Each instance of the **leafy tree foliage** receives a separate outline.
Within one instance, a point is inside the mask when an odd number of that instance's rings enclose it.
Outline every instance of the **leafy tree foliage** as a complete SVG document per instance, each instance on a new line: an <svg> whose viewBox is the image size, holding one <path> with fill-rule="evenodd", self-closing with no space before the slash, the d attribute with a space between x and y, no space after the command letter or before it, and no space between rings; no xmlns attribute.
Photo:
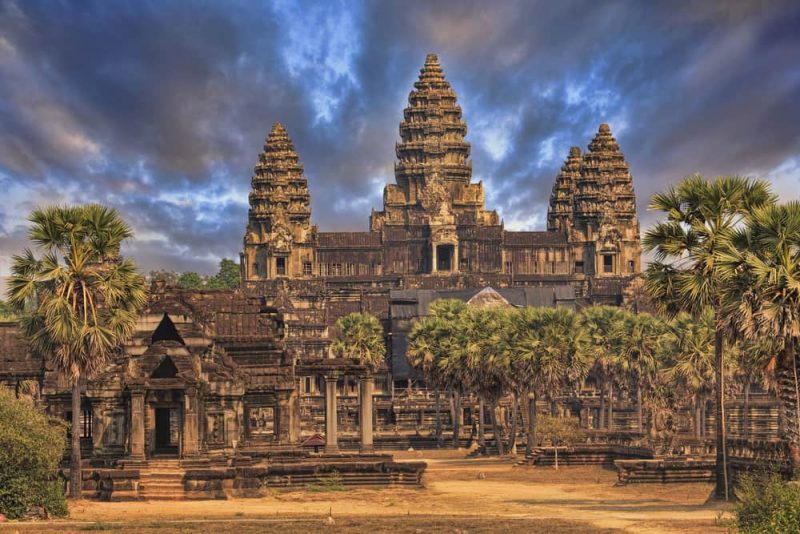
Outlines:
<svg viewBox="0 0 800 534"><path fill-rule="evenodd" d="M19 519L36 510L43 510L45 515L62 516L67 515L67 507L62 484L57 478L57 469L66 444L66 425L47 417L25 400L17 399L5 388L0 387L0 512L12 519Z"/></svg>
<svg viewBox="0 0 800 534"><path fill-rule="evenodd" d="M32 351L45 357L72 385L72 427L70 497L79 498L81 494L81 460L79 432L81 409L81 382L100 368L110 354L133 333L139 310L146 300L144 281L133 262L120 256L120 244L132 235L132 231L115 210L95 204L80 206L57 206L34 210L29 219L32 224L28 237L42 253L38 258L31 249L13 257L8 293L9 301L21 315L20 326L28 338Z"/></svg>
<svg viewBox="0 0 800 534"><path fill-rule="evenodd" d="M331 345L332 352L339 357L350 358L365 365L371 371L376 370L384 362L386 351L383 328L377 318L367 313L354 312L338 319L336 325L340 335Z"/></svg>

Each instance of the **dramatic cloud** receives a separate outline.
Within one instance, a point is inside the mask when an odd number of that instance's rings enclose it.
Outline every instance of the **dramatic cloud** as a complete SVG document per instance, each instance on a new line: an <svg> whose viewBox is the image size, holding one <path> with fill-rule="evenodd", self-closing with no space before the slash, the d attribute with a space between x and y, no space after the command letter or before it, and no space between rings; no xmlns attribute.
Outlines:
<svg viewBox="0 0 800 534"><path fill-rule="evenodd" d="M8 256L25 246L26 215L37 203L99 201L118 207L138 234L127 250L145 268L213 270L220 257L237 257L246 220L249 179L266 134L275 120L285 123L311 179L313 219L323 229L366 229L370 207L380 208L382 186L393 180L394 146L407 96L428 51L438 53L447 76L459 95L473 148L474 178L486 183L488 205L500 211L508 228L542 228L551 183L571 145L586 146L601 122L610 122L633 171L643 228L654 220L645 210L648 196L690 173L758 175L770 179L784 199L800 197L800 7L794 2L528 2L271 2L79 2L0 0L0 183L5 197L0 205L0 277L8 272Z"/></svg>

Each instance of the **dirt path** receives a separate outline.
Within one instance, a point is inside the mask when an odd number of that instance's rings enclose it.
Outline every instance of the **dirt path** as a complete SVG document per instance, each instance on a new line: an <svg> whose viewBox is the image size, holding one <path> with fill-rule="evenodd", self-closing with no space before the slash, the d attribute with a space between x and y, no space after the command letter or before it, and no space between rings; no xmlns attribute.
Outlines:
<svg viewBox="0 0 800 534"><path fill-rule="evenodd" d="M616 472L595 467L545 468L514 467L512 461L496 459L463 459L463 453L445 452L398 454L398 459L425 459L429 465L425 478L426 489L351 490L335 492L273 492L260 499L234 499L226 501L209 501L106 503L85 501L72 505L71 523L33 526L11 525L0 526L0 532L15 527L30 531L31 527L54 531L120 529L143 531L193 531L268 532L307 531L311 526L317 530L330 512L337 521L331 531L366 532L439 532L443 528L476 532L522 532L545 529L550 534L561 532L702 533L725 532L725 528L716 524L721 505L704 505L713 487L706 484L645 485L615 487ZM210 529L211 524L196 521L225 521Z"/></svg>

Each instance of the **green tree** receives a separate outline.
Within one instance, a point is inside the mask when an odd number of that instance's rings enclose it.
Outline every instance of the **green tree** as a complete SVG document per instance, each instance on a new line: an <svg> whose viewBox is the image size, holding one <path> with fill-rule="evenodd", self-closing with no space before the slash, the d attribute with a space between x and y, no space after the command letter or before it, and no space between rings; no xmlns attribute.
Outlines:
<svg viewBox="0 0 800 534"><path fill-rule="evenodd" d="M467 308L465 302L455 299L439 299L432 303L429 310L429 316L415 324L409 337L410 363L422 371L427 380L436 388L437 441L441 439L441 426L439 410L439 389L451 391L452 407L451 416L453 428L452 446L458 448L460 433L461 398L467 392L464 380L465 375L459 369L447 366L446 361L449 354L456 354L463 350L464 345L463 340L464 331L461 327L461 319Z"/></svg>
<svg viewBox="0 0 800 534"><path fill-rule="evenodd" d="M205 285L205 281L198 273L191 271L181 273L177 280L177 286L182 289L192 289L190 290L202 289Z"/></svg>
<svg viewBox="0 0 800 534"><path fill-rule="evenodd" d="M224 257L220 262L219 267L219 271L208 282L208 287L227 289L233 289L238 287L240 283L240 266L232 260Z"/></svg>
<svg viewBox="0 0 800 534"><path fill-rule="evenodd" d="M670 332L665 341L664 350L669 353L673 364L668 373L673 385L691 397L694 409L694 421L695 437L704 436L705 404L711 393L715 370L714 365L714 351L715 333L713 317L707 310L701 317L696 319L687 314L679 314L670 324Z"/></svg>
<svg viewBox="0 0 800 534"><path fill-rule="evenodd" d="M562 394L566 388L581 381L588 370L587 341L577 313L565 308L522 308L512 313L510 342L511 362L511 386L528 398L528 421L526 454L530 454L537 442L538 399L548 399L553 406L557 396Z"/></svg>
<svg viewBox="0 0 800 534"><path fill-rule="evenodd" d="M38 259L30 249L14 257L8 287L8 301L21 313L20 326L28 338L33 351L46 357L57 370L70 380L72 387L72 424L70 497L81 497L81 462L80 443L81 383L100 367L111 353L132 335L139 311L146 301L144 281L133 262L120 256L120 244L133 233L116 211L97 204L80 206L50 207L33 211L29 219L32 224L28 237L43 253Z"/></svg>
<svg viewBox="0 0 800 534"><path fill-rule="evenodd" d="M339 357L350 358L362 364L370 372L374 372L384 362L386 351L383 328L378 319L367 313L354 312L338 319L336 324L339 335L331 346L333 353Z"/></svg>
<svg viewBox="0 0 800 534"><path fill-rule="evenodd" d="M614 325L611 333L612 343L615 348L616 356L615 366L627 382L628 387L635 390L637 413L637 429L640 433L644 431L643 422L643 391L653 388L659 366L658 354L662 347L666 331L665 322L646 313L637 314L628 312L622 312L619 319Z"/></svg>
<svg viewBox="0 0 800 534"><path fill-rule="evenodd" d="M571 417L559 417L550 415L548 416L542 416L539 422L540 432L545 440L550 442L555 457L554 468L558 470L558 448L563 447L571 447L582 438L583 432L578 421Z"/></svg>
<svg viewBox="0 0 800 534"><path fill-rule="evenodd" d="M651 263L646 272L646 287L661 310L671 315L683 311L698 317L707 309L711 309L715 326L715 385L717 445L716 495L729 498L724 401L724 343L727 332L721 316L727 288L719 263L720 256L728 251L735 231L756 209L774 203L775 199L767 182L738 177L722 177L710 182L698 174L684 179L679 185L652 197L649 208L665 213L666 220L655 225L646 232L643 242L645 250L654 252L655 261Z"/></svg>
<svg viewBox="0 0 800 534"><path fill-rule="evenodd" d="M722 256L720 262L723 281L733 290L729 292L725 311L734 328L741 330L753 341L765 338L775 339L782 346L782 353L777 363L781 395L784 407L794 406L794 410L785 410L786 433L790 443L791 458L795 471L800 471L800 385L798 381L797 343L800 336L800 202L794 201L784 204L763 206L750 212L746 225L738 227L733 243Z"/></svg>
<svg viewBox="0 0 800 534"><path fill-rule="evenodd" d="M13 321L17 319L17 316L12 306L11 306L4 301L0 299L0 321Z"/></svg>
<svg viewBox="0 0 800 534"><path fill-rule="evenodd" d="M65 516L67 511L62 485L57 478L57 469L66 444L66 426L60 421L53 420L37 410L28 402L15 398L4 388L0 386L0 510L11 519L21 519L32 507L43 507L48 515Z"/></svg>
<svg viewBox="0 0 800 534"><path fill-rule="evenodd" d="M613 404L614 380L617 373L615 366L617 362L617 354L612 335L622 317L623 311L618 308L607 306L596 306L583 309L581 324L588 339L588 356L592 363L593 374L597 379L600 392L599 427L613 430Z"/></svg>

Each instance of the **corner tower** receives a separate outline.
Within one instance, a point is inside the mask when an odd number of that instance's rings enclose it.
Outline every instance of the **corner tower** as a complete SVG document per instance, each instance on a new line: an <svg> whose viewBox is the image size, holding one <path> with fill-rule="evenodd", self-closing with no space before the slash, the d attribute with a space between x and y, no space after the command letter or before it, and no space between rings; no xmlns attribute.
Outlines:
<svg viewBox="0 0 800 534"><path fill-rule="evenodd" d="M576 264L580 264L586 273L600 277L615 276L627 276L641 272L640 257L641 253L639 224L636 211L634 190L632 177L620 147L607 124L601 124L597 133L582 156L580 175L574 182L573 197L573 211L569 239L576 247Z"/></svg>
<svg viewBox="0 0 800 534"><path fill-rule="evenodd" d="M276 122L267 138L251 181L250 206L241 262L243 280L252 280L272 279L285 276L296 277L312 275L313 259L313 249L311 245L315 228L310 225L310 198L307 179L303 174L303 168L293 144L282 124Z"/></svg>

